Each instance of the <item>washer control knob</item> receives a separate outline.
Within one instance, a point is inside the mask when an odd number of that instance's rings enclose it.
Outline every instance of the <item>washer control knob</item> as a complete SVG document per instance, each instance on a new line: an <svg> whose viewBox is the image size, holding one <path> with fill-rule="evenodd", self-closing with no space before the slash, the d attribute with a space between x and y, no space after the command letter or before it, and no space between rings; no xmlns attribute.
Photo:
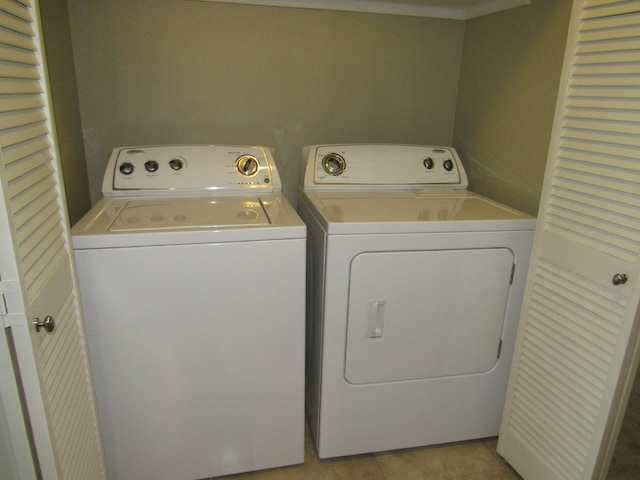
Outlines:
<svg viewBox="0 0 640 480"><path fill-rule="evenodd" d="M450 159L448 159L443 162L443 166L446 171L452 171L454 167L453 161Z"/></svg>
<svg viewBox="0 0 640 480"><path fill-rule="evenodd" d="M182 169L185 163L181 160L183 159L175 158L171 160L170 159L169 164L170 168L175 171L178 171Z"/></svg>
<svg viewBox="0 0 640 480"><path fill-rule="evenodd" d="M154 160L149 160L145 162L144 166L147 171L152 173L157 171L159 167L158 162Z"/></svg>
<svg viewBox="0 0 640 480"><path fill-rule="evenodd" d="M434 165L434 160L431 158L429 157L425 159L424 158L423 163L424 167L429 170L433 169Z"/></svg>
<svg viewBox="0 0 640 480"><path fill-rule="evenodd" d="M336 176L342 174L346 168L346 162L344 158L340 155L336 153L332 153L325 155L322 159L322 166L324 171L329 174Z"/></svg>
<svg viewBox="0 0 640 480"><path fill-rule="evenodd" d="M245 176L249 177L254 175L258 172L259 164L257 158L251 155L241 155L236 161L236 167L239 173Z"/></svg>
<svg viewBox="0 0 640 480"><path fill-rule="evenodd" d="M124 175L129 175L134 172L134 167L132 163L128 162L123 162L119 167L119 171Z"/></svg>

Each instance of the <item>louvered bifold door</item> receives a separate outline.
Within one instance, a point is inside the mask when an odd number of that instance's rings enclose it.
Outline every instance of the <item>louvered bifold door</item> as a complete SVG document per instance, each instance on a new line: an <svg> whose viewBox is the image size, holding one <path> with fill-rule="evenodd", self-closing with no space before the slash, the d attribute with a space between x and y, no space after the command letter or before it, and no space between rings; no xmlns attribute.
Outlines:
<svg viewBox="0 0 640 480"><path fill-rule="evenodd" d="M75 280L57 150L55 146L39 29L37 5L27 0L0 0L0 101L1 205L7 228L3 224L1 272L4 285L14 284L14 288L5 288L6 317L16 351L39 466L45 479L89 480L106 478L86 345ZM49 333L42 329L37 333L31 321L36 317L43 320L49 314L55 319L55 329Z"/></svg>
<svg viewBox="0 0 640 480"><path fill-rule="evenodd" d="M599 479L615 429L619 406L625 403L627 375L635 361L638 341L633 332L640 291L639 263L640 259L640 1L576 0L572 18L531 263L499 441L498 451L526 480Z"/></svg>

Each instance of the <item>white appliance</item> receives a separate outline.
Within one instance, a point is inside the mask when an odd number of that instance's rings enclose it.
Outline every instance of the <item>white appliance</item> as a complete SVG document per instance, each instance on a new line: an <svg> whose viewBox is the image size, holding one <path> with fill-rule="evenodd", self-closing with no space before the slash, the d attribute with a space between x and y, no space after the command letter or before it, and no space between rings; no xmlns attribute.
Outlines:
<svg viewBox="0 0 640 480"><path fill-rule="evenodd" d="M391 145L318 145L303 149L303 189L298 210L308 227L307 304L307 405L310 426L321 458L372 452L494 436L498 433L535 223L532 217L468 191L466 173L454 148L442 147Z"/></svg>
<svg viewBox="0 0 640 480"><path fill-rule="evenodd" d="M72 230L92 369L110 480L189 480L304 462L304 295L306 227L281 193L281 184L270 149L244 146L185 145L117 148L111 155L104 178L103 197Z"/></svg>

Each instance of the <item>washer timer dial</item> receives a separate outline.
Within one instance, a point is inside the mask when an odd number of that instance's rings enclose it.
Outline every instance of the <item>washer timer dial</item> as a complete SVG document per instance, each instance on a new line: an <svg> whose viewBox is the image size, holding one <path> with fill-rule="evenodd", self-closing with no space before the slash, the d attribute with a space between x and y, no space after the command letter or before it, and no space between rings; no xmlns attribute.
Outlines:
<svg viewBox="0 0 640 480"><path fill-rule="evenodd" d="M244 176L248 177L252 176L256 174L259 168L259 164L257 158L252 155L243 155L238 157L236 161L236 167L238 172Z"/></svg>

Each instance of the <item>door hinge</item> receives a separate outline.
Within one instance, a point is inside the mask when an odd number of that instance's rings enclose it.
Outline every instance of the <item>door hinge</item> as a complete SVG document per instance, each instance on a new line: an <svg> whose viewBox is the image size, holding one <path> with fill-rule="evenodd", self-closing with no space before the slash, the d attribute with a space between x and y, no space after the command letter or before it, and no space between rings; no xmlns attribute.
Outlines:
<svg viewBox="0 0 640 480"><path fill-rule="evenodd" d="M514 262L512 265L510 280L510 285L512 285L514 280L515 270L516 266Z"/></svg>
<svg viewBox="0 0 640 480"><path fill-rule="evenodd" d="M497 359L499 359L501 354L502 344L503 346L503 341L504 340L500 339L498 349L497 355Z"/></svg>
<svg viewBox="0 0 640 480"><path fill-rule="evenodd" d="M3 328L7 328L22 325L25 323L25 315L18 313L10 313L7 305L6 294L16 294L20 292L18 282L12 281L0 281L0 318Z"/></svg>

